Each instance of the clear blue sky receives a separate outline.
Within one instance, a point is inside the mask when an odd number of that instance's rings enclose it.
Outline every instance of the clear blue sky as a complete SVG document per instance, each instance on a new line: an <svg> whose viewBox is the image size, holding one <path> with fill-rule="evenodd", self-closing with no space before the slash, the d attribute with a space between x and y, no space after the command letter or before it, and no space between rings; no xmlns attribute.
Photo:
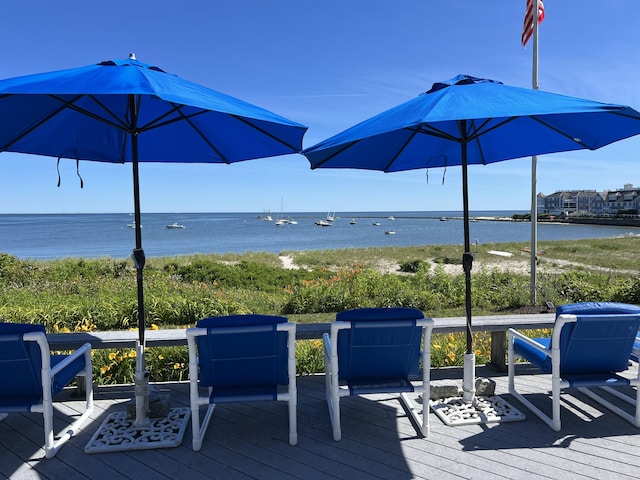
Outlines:
<svg viewBox="0 0 640 480"><path fill-rule="evenodd" d="M428 90L433 83L463 73L531 88L532 48L519 45L526 0L332 0L312 1L290 0L111 0L103 2L80 0L24 0L4 2L0 35L0 78L83 66L110 58L121 59L134 52L138 59L195 82L255 104L310 127L303 142L306 148L352 125ZM227 165L141 164L141 200L143 212L278 212L283 201L285 211L461 210L461 169L449 167L442 185L443 170L421 171L388 174L345 170L310 170L307 159L299 154ZM539 89L640 108L640 0L545 0L546 17L539 30ZM57 187L56 159L5 153L0 154L0 212L132 212L131 166L81 162L82 190L72 161L61 162L62 185ZM548 194L561 189L616 189L627 183L640 185L640 135L595 151L539 156L538 190ZM528 210L530 206L530 158L470 168L470 203L472 210L493 209Z"/></svg>

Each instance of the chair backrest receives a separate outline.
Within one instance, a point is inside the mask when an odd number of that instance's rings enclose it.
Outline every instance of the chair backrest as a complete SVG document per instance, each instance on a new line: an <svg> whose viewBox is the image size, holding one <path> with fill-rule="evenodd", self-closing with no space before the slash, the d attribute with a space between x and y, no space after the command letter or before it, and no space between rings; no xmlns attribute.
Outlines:
<svg viewBox="0 0 640 480"><path fill-rule="evenodd" d="M620 372L628 369L628 361L640 323L640 307L633 305L610 302L584 302L559 306L556 310L556 316L564 314L577 315L577 322L565 324L560 335L560 361L562 374L592 374L616 372Z"/></svg>
<svg viewBox="0 0 640 480"><path fill-rule="evenodd" d="M23 337L26 333L37 332L44 334L45 329L42 325L7 323L0 323L0 410L5 409L28 411L30 406L41 402L42 396L42 356L38 343L31 341L24 341Z"/></svg>
<svg viewBox="0 0 640 480"><path fill-rule="evenodd" d="M408 376L419 375L419 363L421 351L422 328L416 325L416 321L425 318L420 310L409 308L363 308L339 312L336 317L336 322L349 322L351 327L339 331L337 341L339 378L346 381L374 379L378 380L386 378L392 379L407 378Z"/></svg>
<svg viewBox="0 0 640 480"><path fill-rule="evenodd" d="M251 314L253 315L236 315L206 318L198 321L196 327L207 329L207 334L196 337L199 358L200 378L200 386L219 388L240 387L256 387L284 385L288 384L288 359L287 332L277 331L278 324L287 322L287 317Z"/></svg>

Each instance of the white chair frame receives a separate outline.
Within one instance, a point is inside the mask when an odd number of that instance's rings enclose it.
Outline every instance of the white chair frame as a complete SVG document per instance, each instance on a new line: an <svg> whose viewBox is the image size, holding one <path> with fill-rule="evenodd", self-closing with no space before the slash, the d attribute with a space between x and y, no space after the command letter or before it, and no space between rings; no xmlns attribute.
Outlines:
<svg viewBox="0 0 640 480"><path fill-rule="evenodd" d="M53 458L62 446L84 426L94 409L93 395L91 351L91 345L87 342L52 368L50 360L50 348L44 332L28 332L23 335L23 341L34 342L38 344L41 357L41 376L43 396L41 403L31 406L30 412L42 414L44 420L45 454L46 458ZM52 380L56 374L62 370L80 356L84 356L85 368L76 376L84 378L85 404L84 410L79 417L61 431L56 440L54 433L54 422L52 388Z"/></svg>

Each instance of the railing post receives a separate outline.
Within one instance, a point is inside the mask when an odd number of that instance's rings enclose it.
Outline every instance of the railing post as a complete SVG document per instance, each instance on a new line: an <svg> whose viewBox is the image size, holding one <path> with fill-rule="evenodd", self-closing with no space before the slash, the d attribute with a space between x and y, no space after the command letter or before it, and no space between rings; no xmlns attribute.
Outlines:
<svg viewBox="0 0 640 480"><path fill-rule="evenodd" d="M487 366L497 371L503 372L507 370L506 363L506 336L507 332L503 330L491 332L491 353L490 362Z"/></svg>

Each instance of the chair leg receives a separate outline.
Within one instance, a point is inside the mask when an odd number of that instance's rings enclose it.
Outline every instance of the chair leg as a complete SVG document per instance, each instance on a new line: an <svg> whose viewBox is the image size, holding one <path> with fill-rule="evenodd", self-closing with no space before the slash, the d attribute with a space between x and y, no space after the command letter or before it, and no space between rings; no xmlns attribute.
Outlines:
<svg viewBox="0 0 640 480"><path fill-rule="evenodd" d="M559 397L560 389L552 386L553 418L552 418L545 414L542 410L535 406L519 392L517 391L515 383L515 354L513 346L513 335L509 332L508 343L508 392L513 396L539 418L555 431L560 431ZM557 401L554 399L557 392ZM557 406L557 415L555 410Z"/></svg>
<svg viewBox="0 0 640 480"><path fill-rule="evenodd" d="M334 394L332 393L328 399L329 410L332 426L333 435L334 441L341 441L340 409L340 398L338 394Z"/></svg>
<svg viewBox="0 0 640 480"><path fill-rule="evenodd" d="M423 404L422 413L420 410L406 393L402 392L400 395L399 400L406 410L415 424L418 428L417 431L420 437L424 438L428 436L428 431L429 427L428 420L428 416L424 414L428 412L429 406L428 399L425 403L423 394Z"/></svg>
<svg viewBox="0 0 640 480"><path fill-rule="evenodd" d="M340 413L340 406L339 387L337 375L337 371L338 365L337 358L332 358L329 338L328 334L324 334L323 338L324 342L325 387L325 393L333 434L334 441L341 441Z"/></svg>
<svg viewBox="0 0 640 480"><path fill-rule="evenodd" d="M84 388L85 394L85 408L81 415L72 423L64 428L56 441L54 434L53 415L53 402L50 396L45 394L43 400L43 410L45 438L45 454L47 458L53 458L64 444L82 428L89 419L94 410L93 395L93 388L91 370L90 352L88 352L85 359L87 367L85 373L81 375L85 378Z"/></svg>
<svg viewBox="0 0 640 480"><path fill-rule="evenodd" d="M53 458L56 453L54 442L53 421L53 409L51 399L49 401L45 401L43 408L44 427L45 445L45 454L47 458Z"/></svg>
<svg viewBox="0 0 640 480"><path fill-rule="evenodd" d="M191 405L192 427L192 447L194 451L199 451L202 446L203 439L209 424L216 405L212 404L207 404L207 410L203 419L202 424L200 424L200 405L192 403Z"/></svg>
<svg viewBox="0 0 640 480"><path fill-rule="evenodd" d="M329 372L325 372L326 384L326 389L325 393L333 434L334 441L341 441L340 413L340 398L337 386L334 387L333 382L333 375Z"/></svg>
<svg viewBox="0 0 640 480"><path fill-rule="evenodd" d="M289 442L291 446L296 445L298 440L297 431L297 390L295 374L294 376L293 374L291 379L290 377L289 392L288 406L289 416Z"/></svg>
<svg viewBox="0 0 640 480"><path fill-rule="evenodd" d="M640 409L638 400L636 397L635 406L635 414L633 415L623 410L605 399L588 388L580 387L578 390L596 402L605 407L622 418L629 422L636 427L640 427ZM622 394L618 395L616 394L620 393L607 388L607 390L615 396L624 400ZM632 401L629 397L625 397Z"/></svg>

